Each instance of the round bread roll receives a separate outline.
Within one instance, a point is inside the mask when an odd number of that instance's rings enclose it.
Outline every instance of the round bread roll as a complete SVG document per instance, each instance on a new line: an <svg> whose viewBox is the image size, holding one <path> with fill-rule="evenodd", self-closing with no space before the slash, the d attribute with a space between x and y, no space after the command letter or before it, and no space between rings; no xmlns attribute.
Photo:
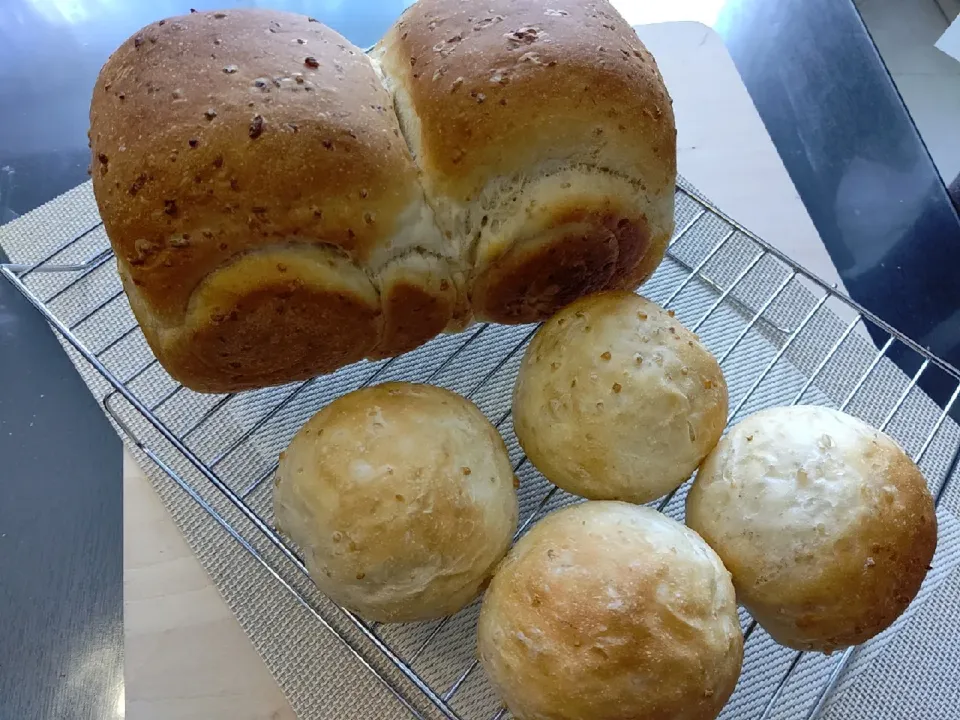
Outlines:
<svg viewBox="0 0 960 720"><path fill-rule="evenodd" d="M889 436L842 412L823 407L799 406L765 409L736 424L704 462L687 497L686 521L715 549L732 573L739 600L778 643L797 649L830 652L838 648L862 643L888 627L907 607L919 590L935 551L937 530L934 504L921 471Z"/></svg>
<svg viewBox="0 0 960 720"><path fill-rule="evenodd" d="M508 548L517 527L518 506L511 463L500 434L471 402L449 391L428 385L389 383L352 392L330 403L303 426L281 457L274 493L275 524L301 548L308 570L319 589L335 601L371 621L400 622L432 619L456 613L477 595Z"/></svg>
<svg viewBox="0 0 960 720"><path fill-rule="evenodd" d="M675 128L671 102L655 64L630 27L605 0L586 6L571 0L550 3L491 0L480 8L454 0L424 0L408 10L371 58L334 31L304 16L263 10L200 12L149 24L124 43L103 65L90 108L93 189L130 304L154 353L172 377L196 391L226 392L302 380L363 359L397 355L477 319L516 323L540 320L579 295L605 288L635 287L658 266L672 230L676 165Z"/></svg>
<svg viewBox="0 0 960 720"><path fill-rule="evenodd" d="M550 481L569 492L592 499L617 499L643 504L682 485L719 440L726 422L728 401L726 385L718 363L697 337L656 304L630 292L611 292L583 298L558 313L541 327L527 349L518 374L512 403L516 435L530 460Z"/></svg>
<svg viewBox="0 0 960 720"><path fill-rule="evenodd" d="M642 717L663 720L709 720L716 717L736 686L743 657L743 642L731 578L716 554L693 531L651 509L619 502L587 502L552 513L519 540L499 568L483 600L479 623L479 656L488 675L516 720L634 720Z"/></svg>

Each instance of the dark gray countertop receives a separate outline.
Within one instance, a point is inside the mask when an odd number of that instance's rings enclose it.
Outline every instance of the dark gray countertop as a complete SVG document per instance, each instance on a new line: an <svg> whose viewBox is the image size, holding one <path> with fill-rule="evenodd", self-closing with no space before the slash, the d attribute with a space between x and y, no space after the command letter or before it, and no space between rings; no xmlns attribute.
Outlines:
<svg viewBox="0 0 960 720"><path fill-rule="evenodd" d="M960 246L960 219L854 7L848 0L729 0L708 19L721 34L807 208L853 298L956 365L960 365L960 284L952 281L955 254ZM122 681L122 513L120 444L44 322L11 287L0 280L0 616L0 719L113 718ZM190 6L174 1L106 4L101 0L77 0L68 6L22 0L3 0L0 16L0 163L14 170L12 189L0 202L22 214L86 179L88 98L99 67L113 48L144 24L160 17L187 12ZM280 1L259 3L195 2L197 9L256 4L310 13L363 47L376 40L407 4L401 0L341 2ZM680 19L692 19L688 3L676 3Z"/></svg>

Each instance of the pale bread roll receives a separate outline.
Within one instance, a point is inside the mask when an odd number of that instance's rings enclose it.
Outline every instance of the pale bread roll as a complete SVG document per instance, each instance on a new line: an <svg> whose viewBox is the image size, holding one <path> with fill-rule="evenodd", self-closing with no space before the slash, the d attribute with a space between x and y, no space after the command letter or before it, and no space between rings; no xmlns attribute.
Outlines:
<svg viewBox="0 0 960 720"><path fill-rule="evenodd" d="M302 427L281 457L274 494L276 525L300 547L311 575L320 590L339 603L371 621L400 622L432 619L456 613L477 595L508 548L517 525L518 506L511 463L499 433L471 402L449 391L428 385L390 383L356 391L334 400Z"/></svg>
<svg viewBox="0 0 960 720"><path fill-rule="evenodd" d="M716 550L732 574L740 601L775 640L795 649L826 651L862 643L888 627L907 607L920 589L936 546L937 524L933 501L920 470L889 436L846 414L826 407L797 406L767 409L753 415L734 426L704 462L687 498L687 522Z"/></svg>
<svg viewBox="0 0 960 720"><path fill-rule="evenodd" d="M551 481L566 491L592 499L617 499L643 504L676 488L687 479L720 438L726 422L728 398L726 384L716 359L675 317L652 302L630 292L610 292L582 298L558 313L541 327L528 347L517 377L512 405L516 435L532 463Z"/></svg>
<svg viewBox="0 0 960 720"><path fill-rule="evenodd" d="M499 568L483 600L479 624L479 654L484 669L516 720L635 720L643 717L664 720L709 720L716 717L737 684L743 656L743 643L732 583L718 556L694 532L654 510L619 502L587 502L552 513L521 538Z"/></svg>

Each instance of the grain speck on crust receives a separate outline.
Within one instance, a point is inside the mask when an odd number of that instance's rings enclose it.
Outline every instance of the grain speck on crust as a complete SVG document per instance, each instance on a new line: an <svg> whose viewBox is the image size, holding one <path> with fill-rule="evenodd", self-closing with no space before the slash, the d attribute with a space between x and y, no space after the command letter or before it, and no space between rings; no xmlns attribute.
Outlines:
<svg viewBox="0 0 960 720"><path fill-rule="evenodd" d="M260 115L255 115L251 121L248 132L250 139L257 139L262 135L264 123L264 118Z"/></svg>

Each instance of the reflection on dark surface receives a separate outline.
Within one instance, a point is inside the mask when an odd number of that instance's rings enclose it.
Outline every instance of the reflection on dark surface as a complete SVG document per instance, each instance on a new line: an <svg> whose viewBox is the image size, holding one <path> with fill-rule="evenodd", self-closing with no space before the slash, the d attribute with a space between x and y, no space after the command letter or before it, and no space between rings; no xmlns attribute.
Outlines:
<svg viewBox="0 0 960 720"><path fill-rule="evenodd" d="M730 0L716 24L785 165L851 297L909 337L960 368L960 325L956 321L960 295L955 258L960 249L960 220L941 179L853 4L834 0L805 0L802 12L795 12L794 3L777 3L760 0ZM940 373L930 373L921 379L921 386L942 403L952 382ZM891 355L910 373L910 353L897 346Z"/></svg>

